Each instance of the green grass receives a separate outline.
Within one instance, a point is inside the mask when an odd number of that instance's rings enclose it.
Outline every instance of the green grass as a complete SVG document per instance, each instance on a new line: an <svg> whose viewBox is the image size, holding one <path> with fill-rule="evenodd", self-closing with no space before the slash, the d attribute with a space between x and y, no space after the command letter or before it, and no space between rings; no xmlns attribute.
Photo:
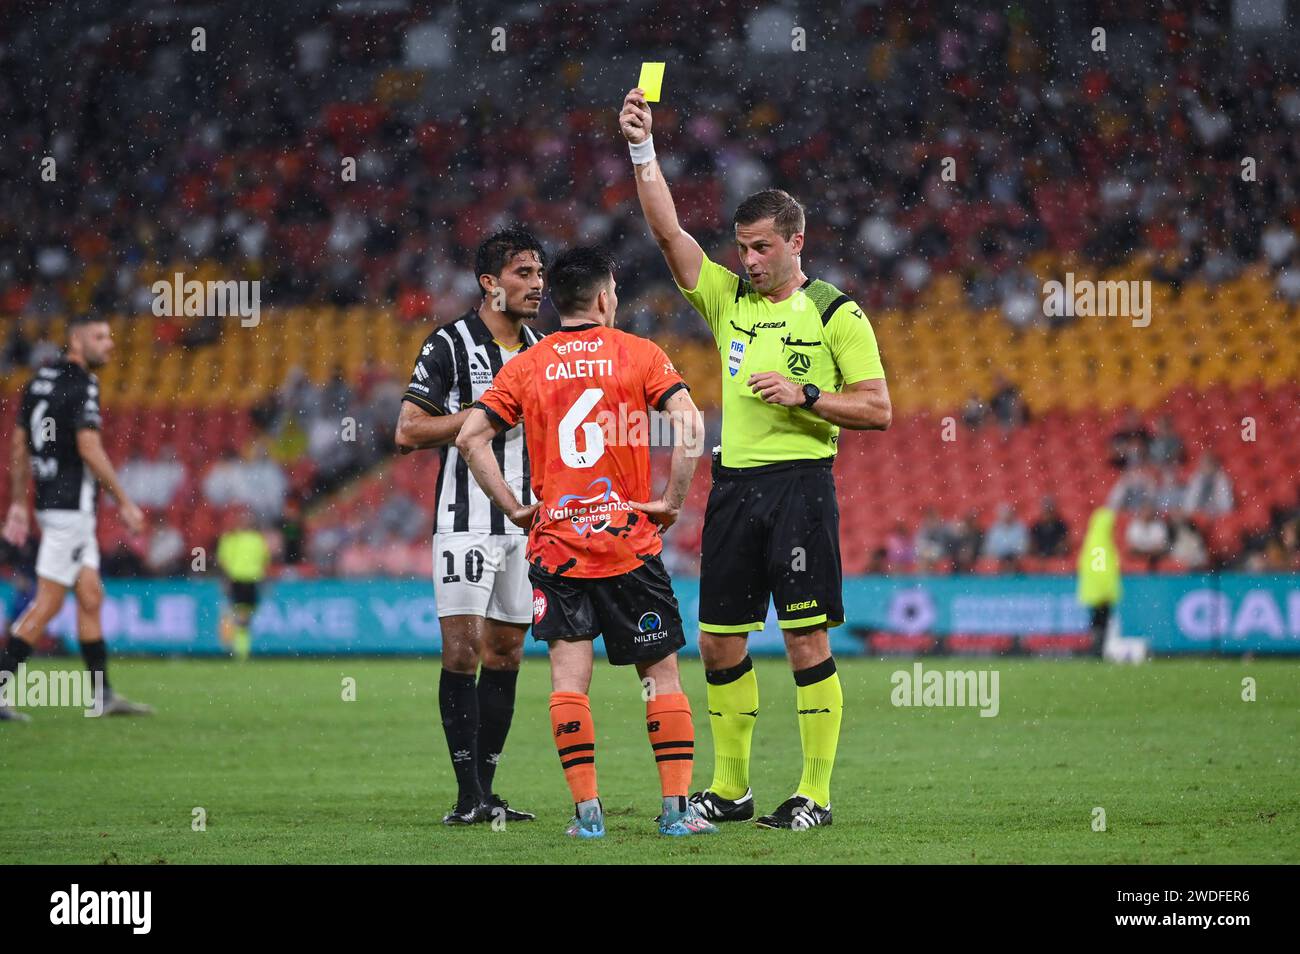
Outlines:
<svg viewBox="0 0 1300 954"><path fill-rule="evenodd" d="M454 793L436 708L437 662L416 660L218 662L118 660L113 665L116 686L160 710L152 719L87 721L78 710L35 709L29 726L0 725L0 863L546 862L1237 863L1300 861L1300 667L1293 662L1180 661L1121 668L1088 661L932 660L926 667L997 668L1001 674L1001 712L984 719L974 710L893 708L889 675L911 662L841 661L847 706L834 787L835 826L808 832L773 832L733 824L713 838L664 839L653 832L659 797L634 673L598 665L593 692L601 792L609 817L604 841L575 843L561 834L572 808L549 733L545 660L526 660L514 725L496 787L512 802L540 814L535 823L452 831L438 824ZM754 783L760 810L769 810L792 791L800 767L793 685L783 661L758 664L763 709L755 735ZM712 761L701 666L693 658L682 663L699 726L696 786L707 783ZM1248 674L1258 681L1258 702L1241 701L1241 679ZM344 676L356 678L357 702L340 701ZM191 831L193 808L206 809L207 832ZM1092 831L1093 807L1106 809L1107 831Z"/></svg>

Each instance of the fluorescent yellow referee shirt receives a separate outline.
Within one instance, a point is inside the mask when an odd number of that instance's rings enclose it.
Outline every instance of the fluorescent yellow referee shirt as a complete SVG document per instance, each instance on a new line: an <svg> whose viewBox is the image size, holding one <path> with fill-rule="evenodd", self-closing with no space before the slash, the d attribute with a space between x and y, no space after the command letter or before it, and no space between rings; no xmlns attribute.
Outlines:
<svg viewBox="0 0 1300 954"><path fill-rule="evenodd" d="M711 327L720 353L723 376L722 466L742 468L795 460L824 459L835 455L840 428L808 410L765 403L746 383L752 374L775 371L801 385L810 383L827 392L838 392L848 385L885 377L872 325L858 306L830 283L812 279L783 302L773 303L754 290L748 281L704 255L699 281L694 289L678 288Z"/></svg>

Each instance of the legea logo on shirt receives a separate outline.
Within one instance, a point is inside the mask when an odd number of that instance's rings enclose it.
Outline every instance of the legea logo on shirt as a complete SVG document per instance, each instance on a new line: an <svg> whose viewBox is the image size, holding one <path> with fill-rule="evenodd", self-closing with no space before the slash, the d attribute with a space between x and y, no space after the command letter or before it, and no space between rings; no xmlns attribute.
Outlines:
<svg viewBox="0 0 1300 954"><path fill-rule="evenodd" d="M746 346L743 342L733 339L730 345L730 349L728 359L728 366L729 374L734 377L739 373Z"/></svg>

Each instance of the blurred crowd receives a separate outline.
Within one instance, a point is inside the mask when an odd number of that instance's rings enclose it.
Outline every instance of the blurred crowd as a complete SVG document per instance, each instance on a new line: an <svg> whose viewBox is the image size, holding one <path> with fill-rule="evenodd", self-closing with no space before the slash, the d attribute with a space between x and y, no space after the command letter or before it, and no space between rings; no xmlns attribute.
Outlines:
<svg viewBox="0 0 1300 954"><path fill-rule="evenodd" d="M644 5L544 3L525 14L499 9L516 42L464 96L428 94L465 67L480 14L442 15L437 4L413 3L383 19L283 17L229 25L221 69L195 70L170 29L126 16L60 50L61 70L34 68L37 47L21 33L0 61L0 103L13 147L0 154L0 180L31 181L36 156L53 158L58 178L8 189L0 210L0 314L148 313L153 281L183 266L189 275L261 279L275 305L393 301L410 320L454 316L478 295L470 258L482 234L511 219L533 226L552 247L579 239L609 243L623 266L624 310L636 327L701 331L671 287L634 204L630 167L613 119L628 78L600 64L671 35L679 48L655 122L662 162L675 187L683 222L716 255L729 255L728 214L742 195L767 184L787 187L809 205L808 266L873 309L908 305L937 275L957 274L971 305L998 309L1017 326L1042 321L1041 283L1026 264L1037 250L1076 252L1099 267L1141 258L1161 282L1223 281L1257 260L1274 269L1282 296L1300 298L1294 169L1300 166L1300 99L1284 43L1247 50L1223 42L1228 6L1209 2L1107 8L1101 18L1125 52L1091 52L1089 30L972 4L849 5L832 14L809 2L709 9L665 0ZM465 53L433 67L412 69L410 47L431 30ZM790 31L801 23L827 56L790 52ZM519 95L536 88L538 70L546 71L547 96ZM1243 180L1242 157L1256 159L1251 181ZM356 160L356 182L342 176L348 158ZM200 321L189 336L216 333Z"/></svg>
<svg viewBox="0 0 1300 954"><path fill-rule="evenodd" d="M188 278L261 279L267 305L393 303L408 322L451 319L480 298L471 259L481 236L510 221L531 226L552 250L576 241L607 243L618 258L622 324L639 334L708 334L672 284L637 210L629 160L613 118L643 53L673 48L664 101L655 108L655 139L684 224L712 255L731 264L729 214L741 197L769 184L789 189L809 206L807 268L874 310L910 307L939 276L956 275L970 306L997 309L1018 328L1044 321L1040 277L1028 265L1037 252L1071 253L1100 268L1136 260L1176 291L1189 281L1220 282L1262 262L1285 300L1300 302L1300 206L1291 171L1300 167L1300 89L1286 40L1249 46L1228 42L1230 6L1203 0L1174 4L1103 4L1096 19L1110 30L1110 52L1090 49L1090 23L1056 23L1054 10L988 9L976 4L850 2L831 12L812 2L695 5L682 1L448 5L419 0L374 11L309 0L295 16L210 10L209 53L188 50L189 20L150 16L145 2L52 48L36 24L12 18L0 63L0 103L11 148L0 151L0 315L31 317L34 334L12 323L0 338L0 370L38 366L58 355L40 320L71 313L152 314L152 283L182 270ZM141 503L161 511L186 492L250 517L274 535L280 560L340 572L411 572L428 562L427 527L418 501L396 489L357 524L305 532L305 510L387 456L402 386L380 374L315 386L299 371L254 415L257 441L193 474L164 451L124 462L123 478ZM1172 422L1130 420L1108 448L1120 475L1111 498L1129 518L1123 544L1131 557L1201 568L1210 560L1197 520L1233 509L1233 485L1210 454L1190 469ZM872 566L899 569L1013 567L1026 557L1060 559L1071 533L1047 498L1029 523L1010 506L947 523L931 512L917 528L898 526ZM183 572L188 560L180 523L173 517L148 540L105 555L122 572ZM1022 427L1029 412L1015 385L1000 377L989 395L972 395L960 413L968 427ZM1258 569L1296 562L1296 513L1279 511L1268 530L1247 541L1241 565ZM163 345L200 346L222 332L216 318L161 321ZM505 23L511 46L499 56L485 50L483 23ZM790 50L793 29L806 29L809 53ZM338 439L343 418L357 421L356 441ZM193 59L219 55L220 69Z"/></svg>
<svg viewBox="0 0 1300 954"><path fill-rule="evenodd" d="M1234 492L1232 480L1213 453L1204 452L1189 467L1184 444L1171 417L1163 414L1151 428L1137 411L1129 411L1109 441L1110 463L1120 472L1104 503L1120 516L1121 536L1116 542L1130 569L1170 571L1236 570L1247 572L1300 572L1300 484L1293 503L1272 508L1269 525L1245 532L1236 553L1213 553L1204 531L1207 523L1234 511ZM1077 555L1077 540L1083 528L1071 528L1059 513L1053 498L1047 495L1030 521L1022 518L1011 500L1000 503L989 520L977 508L956 519L943 520L935 507L929 508L917 527L895 524L883 545L871 555L870 573L948 572L955 573L1023 571L1028 568L1064 570ZM1004 429L1016 426L1013 415L996 415Z"/></svg>

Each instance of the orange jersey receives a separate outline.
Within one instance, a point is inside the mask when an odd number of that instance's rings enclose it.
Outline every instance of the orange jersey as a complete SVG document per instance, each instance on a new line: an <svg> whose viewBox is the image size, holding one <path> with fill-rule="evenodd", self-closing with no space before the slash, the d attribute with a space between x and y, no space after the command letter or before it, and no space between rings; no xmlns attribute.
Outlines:
<svg viewBox="0 0 1300 954"><path fill-rule="evenodd" d="M511 428L523 420L531 467L531 483L540 506L530 530L527 559L548 572L584 578L604 578L629 572L642 564L642 557L659 553L662 545L655 523L630 508L627 502L652 500L649 436L653 433L648 409L661 409L669 396L686 385L663 351L652 341L615 329L589 324L554 332L504 365L477 405L498 423Z"/></svg>

